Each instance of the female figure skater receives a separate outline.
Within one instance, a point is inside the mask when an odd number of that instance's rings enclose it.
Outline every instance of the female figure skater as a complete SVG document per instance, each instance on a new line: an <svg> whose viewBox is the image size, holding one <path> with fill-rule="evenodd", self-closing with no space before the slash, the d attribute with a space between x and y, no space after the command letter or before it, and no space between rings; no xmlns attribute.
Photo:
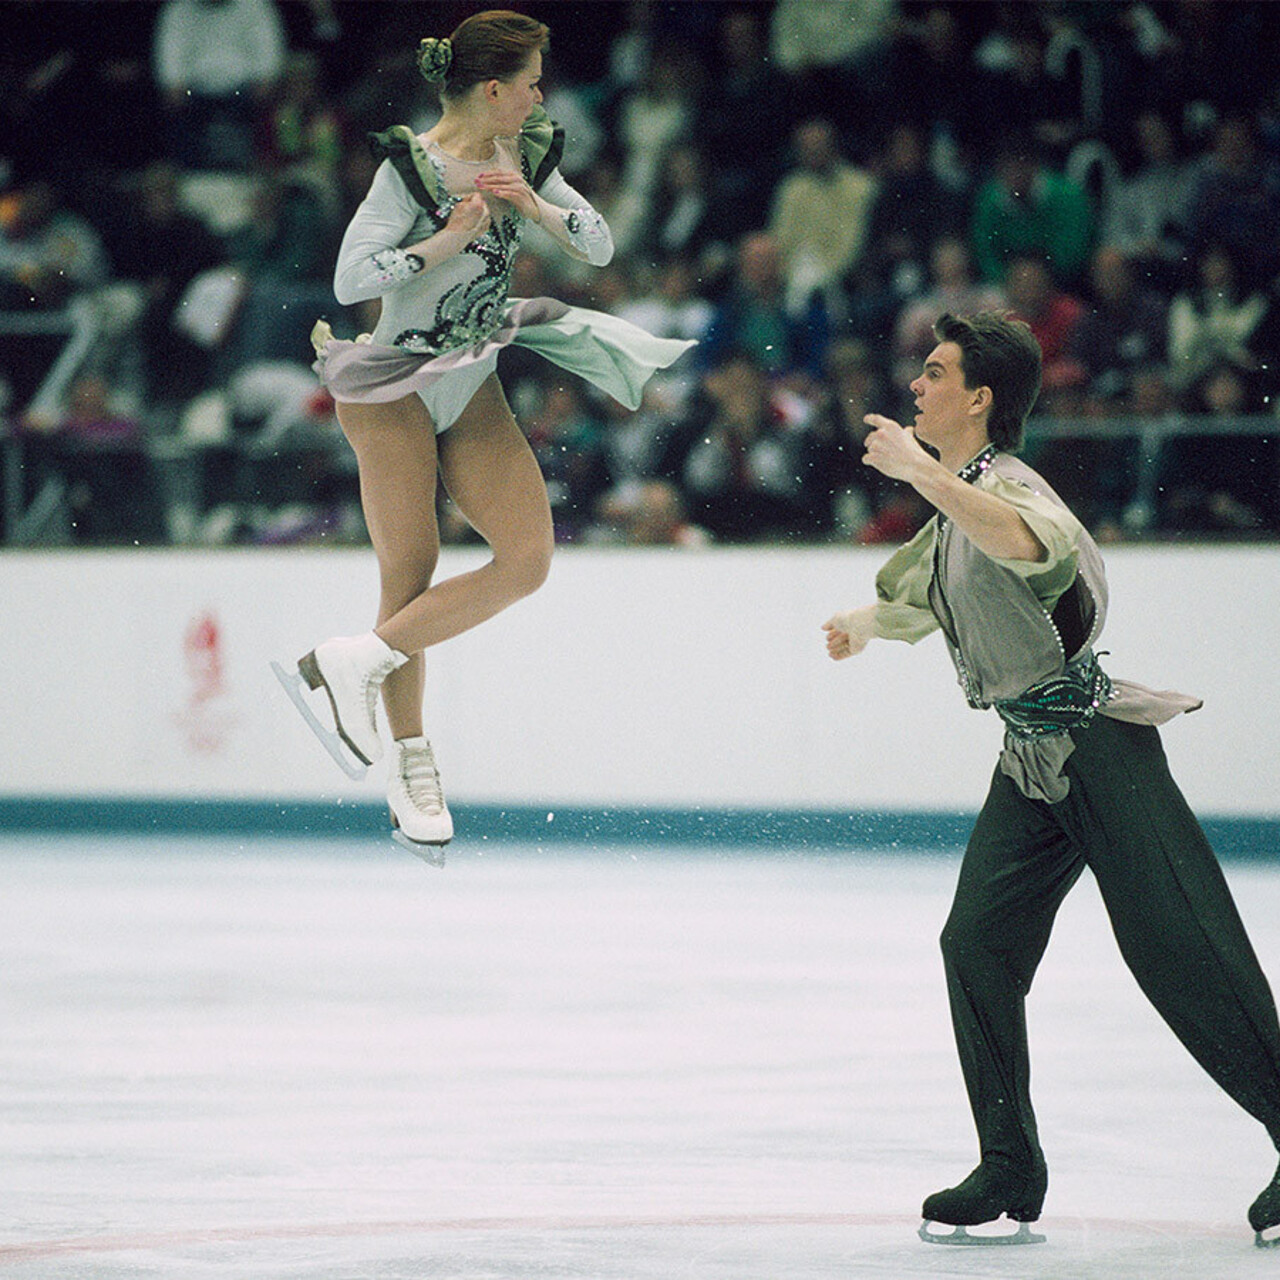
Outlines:
<svg viewBox="0 0 1280 1280"><path fill-rule="evenodd" d="M635 408L647 377L676 360L691 343L658 339L619 319L545 298L508 300L509 279L525 220L541 224L571 256L602 267L614 249L605 220L559 175L563 136L539 105L542 56L549 28L513 11L490 10L465 19L447 39L424 39L419 48L419 69L440 91L443 116L422 138L400 125L372 137L384 160L346 232L335 272L335 295L345 305L380 297L381 315L372 336L353 342L336 341L322 321L313 333L321 378L336 399L339 422L357 457L363 510L379 567L381 595L376 627L363 635L326 640L298 661L298 676L274 667L296 705L341 766L355 778L383 754L374 712L380 691L394 744L387 796L396 839L433 863L453 832L431 746L423 733L424 649L467 631L538 588L546 578L554 541L545 483L494 374L499 350L512 341L532 348ZM432 585L440 545L434 503L438 474L458 508L488 543L493 557L481 568ZM306 701L301 683L326 692L337 734L320 723Z"/></svg>

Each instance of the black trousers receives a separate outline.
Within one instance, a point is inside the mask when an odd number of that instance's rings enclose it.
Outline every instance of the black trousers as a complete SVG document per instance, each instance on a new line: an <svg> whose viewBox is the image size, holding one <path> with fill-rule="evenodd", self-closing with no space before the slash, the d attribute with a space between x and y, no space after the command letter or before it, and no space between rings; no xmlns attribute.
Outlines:
<svg viewBox="0 0 1280 1280"><path fill-rule="evenodd" d="M999 1157L1026 1170L1043 1160L1030 1095L1025 1001L1061 902L1087 865L1095 876L1124 959L1150 1001L1199 1063L1243 1108L1262 1122L1280 1149L1280 1034L1275 1003L1209 842L1170 775L1157 730L1098 717L1074 734L1075 750L1065 765L1071 788L1066 799L1054 805L1027 799L998 768L968 845L942 944L954 1029L983 1159Z"/></svg>

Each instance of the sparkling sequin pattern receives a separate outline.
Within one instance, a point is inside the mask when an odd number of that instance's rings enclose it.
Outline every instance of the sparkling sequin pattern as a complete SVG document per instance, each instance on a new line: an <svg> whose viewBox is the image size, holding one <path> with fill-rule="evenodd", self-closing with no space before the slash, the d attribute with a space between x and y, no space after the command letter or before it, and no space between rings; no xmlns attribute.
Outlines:
<svg viewBox="0 0 1280 1280"><path fill-rule="evenodd" d="M399 249L389 249L373 253L372 260L379 274L379 282L383 284L393 284L402 283L423 270L422 260Z"/></svg>
<svg viewBox="0 0 1280 1280"><path fill-rule="evenodd" d="M429 324L401 330L392 340L395 345L418 354L437 354L482 341L498 327L509 293L512 270L521 239L522 221L517 212L508 206L506 213L493 218L487 231L463 250L459 257L477 259L483 265L480 273L447 289L437 301ZM460 197L445 194L435 212L436 218L442 226L460 201ZM440 178L440 189L444 187L444 169L437 157L431 156L431 161Z"/></svg>
<svg viewBox="0 0 1280 1280"><path fill-rule="evenodd" d="M1062 674L1037 683L1015 698L996 701L993 705L1014 737L1030 739L1058 733L1087 724L1112 695L1111 680L1101 668L1095 655L1091 650L1087 655L1066 667Z"/></svg>
<svg viewBox="0 0 1280 1280"><path fill-rule="evenodd" d="M604 218L594 208L582 207L565 212L564 221L571 245L585 255L589 255L591 249L607 241L609 234Z"/></svg>

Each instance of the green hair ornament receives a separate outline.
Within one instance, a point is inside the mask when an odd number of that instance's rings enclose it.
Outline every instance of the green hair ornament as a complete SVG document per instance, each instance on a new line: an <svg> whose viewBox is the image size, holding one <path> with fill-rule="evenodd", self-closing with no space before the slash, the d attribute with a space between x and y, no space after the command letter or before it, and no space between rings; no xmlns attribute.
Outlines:
<svg viewBox="0 0 1280 1280"><path fill-rule="evenodd" d="M453 55L451 41L447 38L439 38L428 37L422 39L419 43L417 65L424 78L432 83L444 80L451 66Z"/></svg>

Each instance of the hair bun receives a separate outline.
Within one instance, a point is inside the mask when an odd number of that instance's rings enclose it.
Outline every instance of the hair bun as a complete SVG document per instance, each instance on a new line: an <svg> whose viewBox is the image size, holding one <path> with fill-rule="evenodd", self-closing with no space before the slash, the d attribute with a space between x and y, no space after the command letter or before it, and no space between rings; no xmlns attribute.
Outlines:
<svg viewBox="0 0 1280 1280"><path fill-rule="evenodd" d="M452 62L453 54L451 42L448 38L439 39L428 36L420 41L418 52L417 65L423 77L429 81L439 81L444 79L448 72Z"/></svg>

